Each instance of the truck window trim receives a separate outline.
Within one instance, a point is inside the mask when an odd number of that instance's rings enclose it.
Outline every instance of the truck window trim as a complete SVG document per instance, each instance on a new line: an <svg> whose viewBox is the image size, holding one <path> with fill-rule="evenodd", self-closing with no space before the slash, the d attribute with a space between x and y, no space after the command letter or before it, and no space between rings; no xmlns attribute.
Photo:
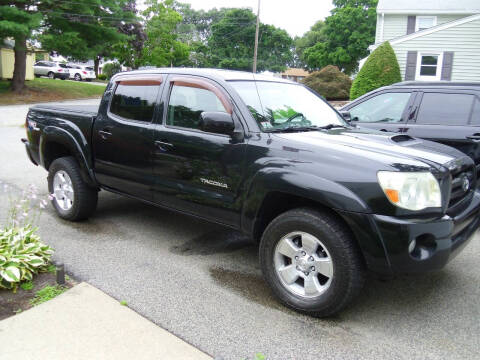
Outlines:
<svg viewBox="0 0 480 360"><path fill-rule="evenodd" d="M120 84L126 86L145 86L160 85L163 83L163 79L162 75L158 74L152 74L150 75L141 76L127 75L121 75L117 76L114 80L117 85Z"/></svg>
<svg viewBox="0 0 480 360"><path fill-rule="evenodd" d="M233 111L233 105L225 94L216 86L209 81L205 80L181 76L173 77L170 81L170 85L169 100L170 102L170 96L172 85L196 88L202 89L213 92L217 97L225 108L226 112L232 115Z"/></svg>

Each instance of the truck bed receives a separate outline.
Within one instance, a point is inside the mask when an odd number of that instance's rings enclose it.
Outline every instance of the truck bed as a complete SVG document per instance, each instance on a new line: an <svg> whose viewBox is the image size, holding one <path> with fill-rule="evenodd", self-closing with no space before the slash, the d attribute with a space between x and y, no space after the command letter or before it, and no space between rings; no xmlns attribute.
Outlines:
<svg viewBox="0 0 480 360"><path fill-rule="evenodd" d="M82 116L86 116L91 117L97 115L99 107L98 105L66 105L58 104L56 105L36 105L31 107L30 110L35 111L42 111L68 113L73 113Z"/></svg>

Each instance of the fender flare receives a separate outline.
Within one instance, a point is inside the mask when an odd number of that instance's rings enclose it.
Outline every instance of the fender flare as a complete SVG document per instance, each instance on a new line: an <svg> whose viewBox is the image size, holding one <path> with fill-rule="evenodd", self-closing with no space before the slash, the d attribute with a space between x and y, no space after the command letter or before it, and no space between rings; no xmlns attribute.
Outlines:
<svg viewBox="0 0 480 360"><path fill-rule="evenodd" d="M82 146L71 133L64 129L53 126L48 126L43 129L39 144L39 153L41 166L48 170L45 158L45 150L47 145L52 142L60 144L67 148L77 160L80 168L83 180L92 186L98 186L98 185L93 172L91 160L85 155L85 151L88 151L88 144L79 128L76 132L82 141Z"/></svg>
<svg viewBox="0 0 480 360"><path fill-rule="evenodd" d="M338 183L307 173L301 173L281 168L265 168L258 171L253 177L248 186L248 190L244 200L244 205L242 211L242 218L241 222L243 230L252 234L259 212L266 197L270 193L277 192L300 197L311 200L331 209L353 212L368 213L371 211L367 204L354 193L350 190ZM315 184L314 188L311 184Z"/></svg>

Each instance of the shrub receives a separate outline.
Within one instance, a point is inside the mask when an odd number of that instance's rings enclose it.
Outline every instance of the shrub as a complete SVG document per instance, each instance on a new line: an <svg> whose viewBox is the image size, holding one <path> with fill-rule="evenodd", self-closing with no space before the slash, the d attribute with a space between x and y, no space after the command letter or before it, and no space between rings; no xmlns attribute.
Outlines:
<svg viewBox="0 0 480 360"><path fill-rule="evenodd" d="M340 71L337 66L329 65L318 71L313 73L304 79L302 82L306 85L320 94L328 100L343 100L348 99L350 90L352 83L351 79L345 74Z"/></svg>
<svg viewBox="0 0 480 360"><path fill-rule="evenodd" d="M107 79L109 79L114 75L122 71L121 69L121 65L119 63L115 62L111 63L108 63L104 65L102 69L102 73L106 76Z"/></svg>
<svg viewBox="0 0 480 360"><path fill-rule="evenodd" d="M35 233L36 229L29 225L22 227L17 227L0 230L0 288L12 289L15 291L19 283L23 281L32 281L33 274L47 270L53 250L47 245L43 244Z"/></svg>
<svg viewBox="0 0 480 360"><path fill-rule="evenodd" d="M350 93L350 99L353 100L364 94L383 86L386 86L401 81L401 77L399 65L394 51L389 42L385 42L372 52L359 72L352 85Z"/></svg>
<svg viewBox="0 0 480 360"><path fill-rule="evenodd" d="M98 74L97 78L100 80L106 80L107 78L108 77L104 74Z"/></svg>

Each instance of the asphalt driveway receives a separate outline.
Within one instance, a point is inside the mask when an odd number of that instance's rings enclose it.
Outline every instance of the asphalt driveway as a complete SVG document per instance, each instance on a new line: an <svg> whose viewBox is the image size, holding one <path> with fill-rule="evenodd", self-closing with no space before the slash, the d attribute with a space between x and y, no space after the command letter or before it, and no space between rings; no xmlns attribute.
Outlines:
<svg viewBox="0 0 480 360"><path fill-rule="evenodd" d="M56 249L54 259L66 264L67 270L80 280L86 281L119 300L125 300L131 308L209 354L227 359L250 359L259 351L271 359L480 359L480 270L478 263L480 252L479 236L451 263L442 271L424 275L403 277L386 282L370 278L358 301L337 317L327 320L314 319L288 310L275 300L262 279L258 264L257 249L239 234L223 228L101 191L96 215L87 222L71 223L59 220L49 206L40 219L40 234L45 241ZM19 139L24 135L21 117L4 117L10 109L0 108L0 181L19 191L33 183L46 195L46 171L29 163ZM8 195L0 189L0 220L5 216Z"/></svg>

